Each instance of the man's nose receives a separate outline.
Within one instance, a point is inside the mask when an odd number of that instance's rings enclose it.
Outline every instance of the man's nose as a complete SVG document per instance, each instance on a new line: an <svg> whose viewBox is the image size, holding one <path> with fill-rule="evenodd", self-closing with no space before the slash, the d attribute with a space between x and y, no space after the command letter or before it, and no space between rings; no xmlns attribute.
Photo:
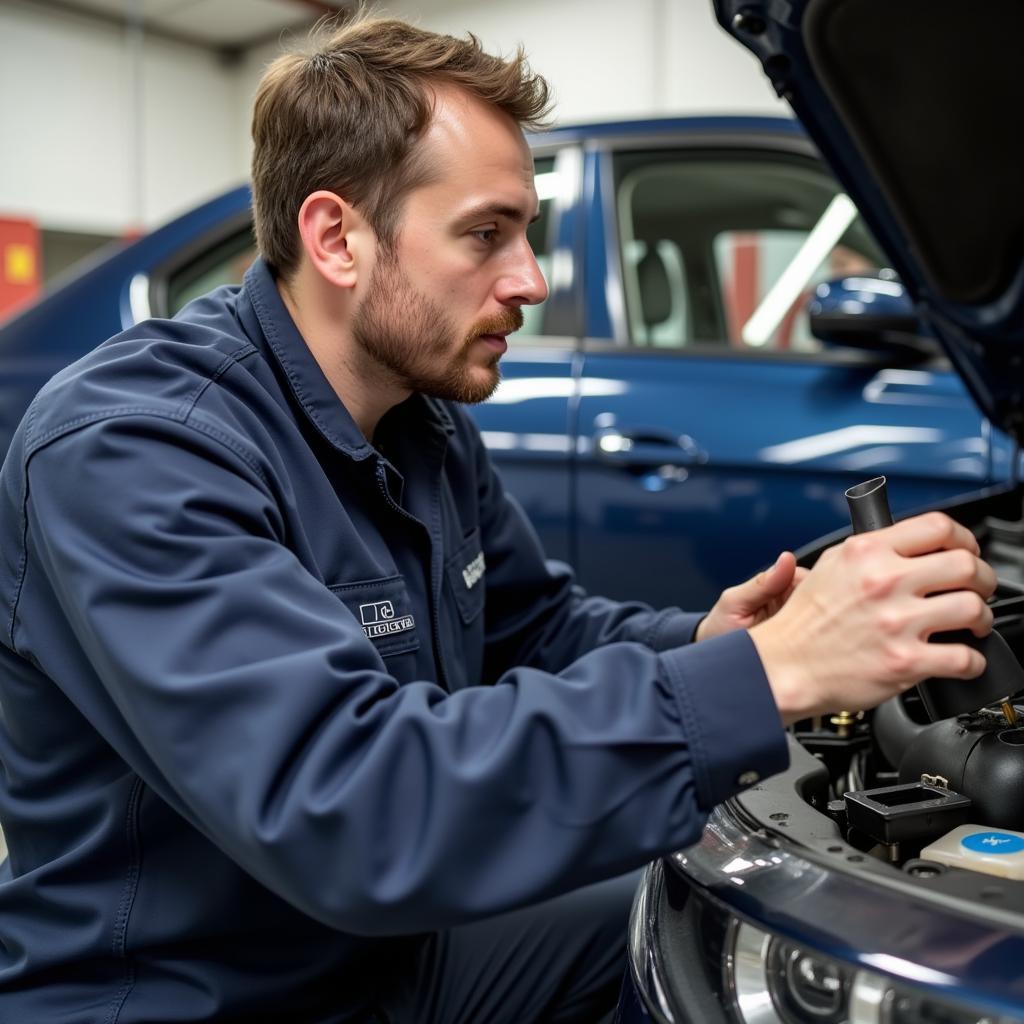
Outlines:
<svg viewBox="0 0 1024 1024"><path fill-rule="evenodd" d="M548 286L529 244L524 244L523 249L517 256L515 263L499 281L497 298L505 305L532 305L542 303L548 297Z"/></svg>

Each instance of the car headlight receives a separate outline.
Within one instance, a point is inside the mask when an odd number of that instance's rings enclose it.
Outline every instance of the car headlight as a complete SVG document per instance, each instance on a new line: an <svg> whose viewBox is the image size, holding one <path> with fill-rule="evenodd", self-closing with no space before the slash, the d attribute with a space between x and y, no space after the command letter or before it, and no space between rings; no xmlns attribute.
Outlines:
<svg viewBox="0 0 1024 1024"><path fill-rule="evenodd" d="M769 1003L778 1009L780 1016L787 1021L813 1020L826 1024L842 1024L846 1021L853 972L835 962L813 955L803 948L778 938L773 938L750 925L742 924L735 928L734 955L738 1006L742 1012L745 1005L757 1010Z"/></svg>
<svg viewBox="0 0 1024 1024"><path fill-rule="evenodd" d="M850 966L733 918L728 925L727 956L723 965L723 988L732 997L727 1000L732 1017L740 1024L1014 1024L1012 1018L997 1016L913 989L877 973Z"/></svg>

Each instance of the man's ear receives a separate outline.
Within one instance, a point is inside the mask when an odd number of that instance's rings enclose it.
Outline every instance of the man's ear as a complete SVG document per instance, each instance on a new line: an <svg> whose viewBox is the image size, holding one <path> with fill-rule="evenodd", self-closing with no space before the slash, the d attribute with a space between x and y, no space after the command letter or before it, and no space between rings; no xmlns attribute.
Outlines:
<svg viewBox="0 0 1024 1024"><path fill-rule="evenodd" d="M353 288L357 282L359 271L371 263L371 251L375 244L375 234L356 209L336 194L322 189L307 196L299 211L298 226L303 248L311 265L325 280L339 288Z"/></svg>

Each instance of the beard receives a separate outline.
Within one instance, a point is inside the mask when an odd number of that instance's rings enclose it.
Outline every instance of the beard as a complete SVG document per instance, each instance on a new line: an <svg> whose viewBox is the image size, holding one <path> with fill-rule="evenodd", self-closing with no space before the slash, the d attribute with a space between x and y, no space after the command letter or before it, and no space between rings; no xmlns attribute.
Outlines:
<svg viewBox="0 0 1024 1024"><path fill-rule="evenodd" d="M517 306L475 323L467 334L460 336L457 326L440 304L415 289L409 282L396 261L385 254L375 266L366 295L355 314L352 331L356 345L378 375L383 374L388 383L436 398L470 404L482 402L491 396L500 382L499 353L489 353L482 362L478 353L480 336L490 334L505 334L519 329L523 322L523 313Z"/></svg>

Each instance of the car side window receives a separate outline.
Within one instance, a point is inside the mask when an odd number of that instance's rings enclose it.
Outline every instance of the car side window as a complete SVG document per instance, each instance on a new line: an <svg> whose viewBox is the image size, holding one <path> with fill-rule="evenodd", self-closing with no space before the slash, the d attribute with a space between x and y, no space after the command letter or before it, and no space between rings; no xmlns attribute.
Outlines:
<svg viewBox="0 0 1024 1024"><path fill-rule="evenodd" d="M256 249L251 226L214 242L177 266L167 276L166 315L172 316L192 300L221 285L241 283L246 270L256 257ZM528 238L545 279L549 278L551 256L550 243L552 199L558 194L554 156L539 158L535 161L536 184L540 201L539 218L528 227ZM544 304L523 307L524 324L521 335L543 336Z"/></svg>
<svg viewBox="0 0 1024 1024"><path fill-rule="evenodd" d="M539 218L528 226L527 237L544 278L550 284L551 259L552 201L558 193L557 173L555 169L555 157L541 157L535 160L535 183L539 200ZM524 321L520 336L543 336L545 303L522 307Z"/></svg>
<svg viewBox="0 0 1024 1024"><path fill-rule="evenodd" d="M806 305L818 282L847 274L873 272L887 265L884 256L854 208L830 175L811 161L746 152L663 152L619 154L615 162L616 209L629 342L638 347L680 348L708 344L743 350L813 351L821 347L808 328Z"/></svg>
<svg viewBox="0 0 1024 1024"><path fill-rule="evenodd" d="M220 239L172 270L167 279L166 316L173 316L189 302L215 288L224 285L241 283L245 273L257 255L255 242L251 227L246 228Z"/></svg>

